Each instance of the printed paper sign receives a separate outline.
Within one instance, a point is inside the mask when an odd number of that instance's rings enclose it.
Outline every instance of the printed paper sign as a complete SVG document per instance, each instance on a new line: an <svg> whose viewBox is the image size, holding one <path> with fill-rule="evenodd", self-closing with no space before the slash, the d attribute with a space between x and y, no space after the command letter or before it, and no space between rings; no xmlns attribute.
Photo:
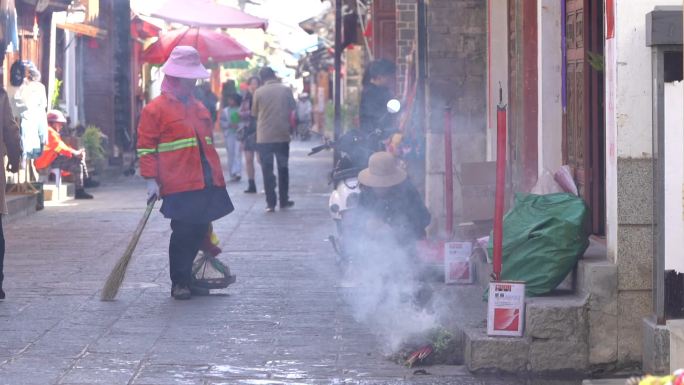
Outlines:
<svg viewBox="0 0 684 385"><path fill-rule="evenodd" d="M520 282L504 282L491 282L489 286L489 294L487 323L488 335L495 336L523 336L525 301L525 284Z"/></svg>
<svg viewBox="0 0 684 385"><path fill-rule="evenodd" d="M473 283L473 270L470 258L472 254L472 242L448 242L444 244L445 283L450 284L468 284Z"/></svg>

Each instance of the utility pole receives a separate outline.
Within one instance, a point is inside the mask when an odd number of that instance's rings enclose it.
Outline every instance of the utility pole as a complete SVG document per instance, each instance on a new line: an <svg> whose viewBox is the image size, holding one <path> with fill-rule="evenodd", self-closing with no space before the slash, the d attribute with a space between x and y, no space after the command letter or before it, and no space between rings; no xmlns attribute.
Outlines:
<svg viewBox="0 0 684 385"><path fill-rule="evenodd" d="M335 0L335 36L334 77L334 140L336 141L342 133L341 109L341 60L343 48L342 45L342 4L343 0ZM339 153L335 149L335 162L337 161Z"/></svg>

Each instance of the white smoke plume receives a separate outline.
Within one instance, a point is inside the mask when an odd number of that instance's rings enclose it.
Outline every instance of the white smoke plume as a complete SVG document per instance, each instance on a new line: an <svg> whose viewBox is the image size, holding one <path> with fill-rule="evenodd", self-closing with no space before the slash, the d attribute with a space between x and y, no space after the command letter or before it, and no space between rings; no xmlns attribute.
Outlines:
<svg viewBox="0 0 684 385"><path fill-rule="evenodd" d="M419 269L415 252L411 247L401 246L386 229L384 224L377 224L372 232L362 230L359 239L347 240L351 257L351 264L342 280L350 287L345 299L350 306L357 321L368 324L374 332L382 338L384 354L394 354L408 338L427 331L437 326L438 316L422 308L417 302L417 296L423 286L419 279ZM360 220L358 225L366 228L367 220ZM368 215L358 215L362 218L368 218Z"/></svg>

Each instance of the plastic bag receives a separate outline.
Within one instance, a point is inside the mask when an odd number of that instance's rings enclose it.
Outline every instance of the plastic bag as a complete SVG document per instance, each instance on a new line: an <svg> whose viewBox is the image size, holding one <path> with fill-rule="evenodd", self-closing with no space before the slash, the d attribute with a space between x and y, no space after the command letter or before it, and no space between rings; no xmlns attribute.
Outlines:
<svg viewBox="0 0 684 385"><path fill-rule="evenodd" d="M543 195L555 193L559 193L564 191L562 187L557 183L553 176L548 170L544 170L544 171L531 191L532 194Z"/></svg>
<svg viewBox="0 0 684 385"><path fill-rule="evenodd" d="M571 271L579 258L586 250L589 245L587 226L588 210L582 199L567 192L547 195L516 194L514 207L504 216L503 233L502 268L501 276L502 280L522 281L526 282L526 295L535 296L547 293L557 287ZM492 253L492 242L490 238L489 252Z"/></svg>
<svg viewBox="0 0 684 385"><path fill-rule="evenodd" d="M572 169L567 165L563 165L554 175L554 179L561 187L565 192L578 196L579 194L577 186L574 181Z"/></svg>
<svg viewBox="0 0 684 385"><path fill-rule="evenodd" d="M235 275L231 275L229 267L213 256L207 253L200 251L194 262L192 271L193 285L208 289L223 289L234 283L236 279Z"/></svg>

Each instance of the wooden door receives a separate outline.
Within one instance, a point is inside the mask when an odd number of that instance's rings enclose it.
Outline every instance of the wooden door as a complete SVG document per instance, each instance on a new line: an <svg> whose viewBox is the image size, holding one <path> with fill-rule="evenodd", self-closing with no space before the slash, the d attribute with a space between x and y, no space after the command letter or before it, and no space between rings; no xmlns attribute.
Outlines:
<svg viewBox="0 0 684 385"><path fill-rule="evenodd" d="M537 4L537 0L509 0L508 17L509 43L508 47L509 63L509 95L508 112L509 136L508 161L510 165L511 184L513 191L530 191L536 182L538 173L538 85Z"/></svg>
<svg viewBox="0 0 684 385"><path fill-rule="evenodd" d="M372 4L373 30L372 42L374 59L386 59L396 63L396 11L395 0L374 0Z"/></svg>
<svg viewBox="0 0 684 385"><path fill-rule="evenodd" d="M591 233L603 234L605 226L605 172L604 139L603 72L602 68L603 48L603 11L601 2L586 0L566 0L566 96L567 104L564 119L564 144L563 153L564 163L572 167L580 194L585 200L591 211Z"/></svg>

